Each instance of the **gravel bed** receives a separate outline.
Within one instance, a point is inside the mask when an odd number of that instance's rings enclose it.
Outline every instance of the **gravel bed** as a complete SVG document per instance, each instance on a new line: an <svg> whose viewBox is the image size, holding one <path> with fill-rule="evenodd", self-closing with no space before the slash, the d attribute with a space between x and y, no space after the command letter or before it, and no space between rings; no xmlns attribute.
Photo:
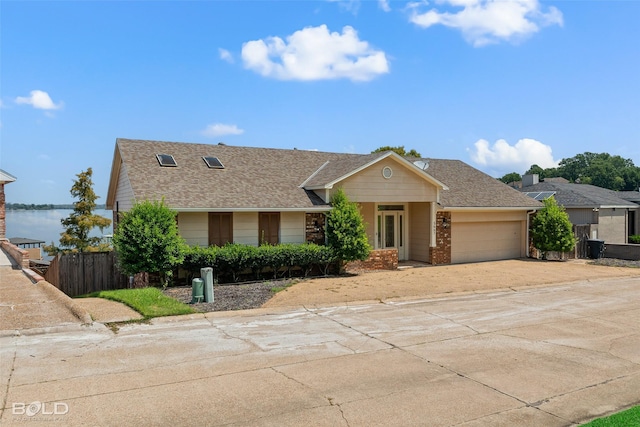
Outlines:
<svg viewBox="0 0 640 427"><path fill-rule="evenodd" d="M601 258L588 262L591 264L608 266L623 267L640 268L640 261L635 261L625 260L610 258Z"/></svg>
<svg viewBox="0 0 640 427"><path fill-rule="evenodd" d="M165 295L190 305L195 311L201 312L225 311L258 308L276 294L273 288L286 287L298 282L300 279L286 279L263 282L219 285L214 285L214 302L210 303L201 302L191 304L192 298L192 290L191 286L186 286L170 287L163 291Z"/></svg>

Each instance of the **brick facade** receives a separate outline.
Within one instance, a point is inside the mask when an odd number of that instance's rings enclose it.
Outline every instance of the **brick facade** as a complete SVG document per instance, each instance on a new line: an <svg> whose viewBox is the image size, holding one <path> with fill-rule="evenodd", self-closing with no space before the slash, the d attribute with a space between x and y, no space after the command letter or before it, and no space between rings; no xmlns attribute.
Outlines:
<svg viewBox="0 0 640 427"><path fill-rule="evenodd" d="M398 250L394 248L390 249L386 249L372 250L368 259L364 261L356 261L348 263L347 269L356 269L379 270L396 270L398 266Z"/></svg>
<svg viewBox="0 0 640 427"><path fill-rule="evenodd" d="M429 248L429 255L430 263L434 265L443 264L451 264L451 213L440 211L436 213L436 247Z"/></svg>
<svg viewBox="0 0 640 427"><path fill-rule="evenodd" d="M325 213L307 213L305 221L306 231L306 242L313 243L321 245L325 245Z"/></svg>

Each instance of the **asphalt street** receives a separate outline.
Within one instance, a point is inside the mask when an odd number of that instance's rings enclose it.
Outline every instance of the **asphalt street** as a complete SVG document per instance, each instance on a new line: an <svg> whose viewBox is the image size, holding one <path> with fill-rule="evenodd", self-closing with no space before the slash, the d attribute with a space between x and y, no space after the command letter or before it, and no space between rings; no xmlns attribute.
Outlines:
<svg viewBox="0 0 640 427"><path fill-rule="evenodd" d="M415 301L290 310L265 309L156 319L147 324L124 324L113 330L98 323L45 333L7 335L0 338L0 388L2 408L1 425L23 425L35 422L57 425L222 426L371 426L375 425L484 426L570 426L640 403L640 278L606 280Z"/></svg>

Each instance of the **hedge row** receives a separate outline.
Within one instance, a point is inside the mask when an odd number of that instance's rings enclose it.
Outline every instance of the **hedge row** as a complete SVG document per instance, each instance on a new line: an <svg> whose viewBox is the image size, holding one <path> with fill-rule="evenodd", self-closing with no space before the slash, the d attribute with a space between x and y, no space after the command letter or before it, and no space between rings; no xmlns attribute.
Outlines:
<svg viewBox="0 0 640 427"><path fill-rule="evenodd" d="M310 244L289 244L253 246L240 244L228 244L221 247L213 246L204 248L196 246L188 248L182 268L194 274L199 273L202 267L214 267L214 278L217 283L221 276L225 276L236 282L240 281L241 277L250 271L258 281L264 273L269 274L274 278L278 278L278 274L291 276L293 269L299 268L306 278L315 267L325 276L337 260L332 248L309 243Z"/></svg>

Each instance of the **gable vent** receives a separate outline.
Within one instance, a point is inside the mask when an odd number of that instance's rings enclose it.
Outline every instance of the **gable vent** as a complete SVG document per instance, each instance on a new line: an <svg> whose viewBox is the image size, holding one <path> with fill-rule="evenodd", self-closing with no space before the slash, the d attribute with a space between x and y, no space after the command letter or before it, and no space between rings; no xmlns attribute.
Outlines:
<svg viewBox="0 0 640 427"><path fill-rule="evenodd" d="M224 165L221 162L217 157L205 156L202 157L202 158L208 167L214 169L224 169Z"/></svg>
<svg viewBox="0 0 640 427"><path fill-rule="evenodd" d="M177 163L172 155L164 154L157 154L156 156L160 166L167 167L177 167Z"/></svg>

